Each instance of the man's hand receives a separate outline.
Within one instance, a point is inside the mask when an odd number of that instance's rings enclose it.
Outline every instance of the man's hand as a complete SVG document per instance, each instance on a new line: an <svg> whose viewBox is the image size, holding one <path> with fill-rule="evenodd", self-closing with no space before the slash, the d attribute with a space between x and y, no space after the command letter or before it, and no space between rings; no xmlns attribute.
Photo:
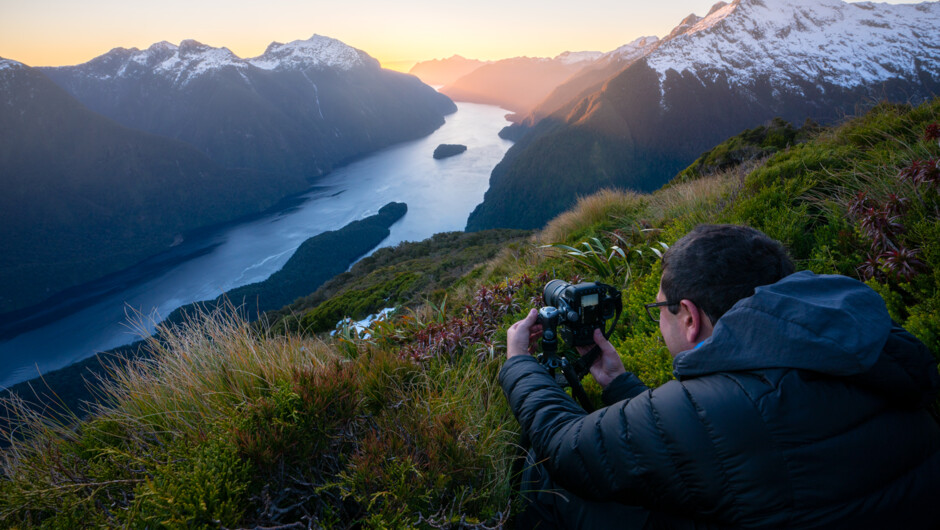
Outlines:
<svg viewBox="0 0 940 530"><path fill-rule="evenodd" d="M536 309L531 309L527 316L523 319L513 324L507 331L507 358L511 358L518 355L525 355L534 353L535 345L535 341L541 336L542 330L542 325L536 323L538 314Z"/></svg>
<svg viewBox="0 0 940 530"><path fill-rule="evenodd" d="M595 329L593 338L596 344L601 350L601 354L590 368L590 372L601 387L604 388L619 375L626 372L625 368L619 355L611 344L603 335L600 329ZM580 355L585 355L594 347L590 346L578 346L577 349Z"/></svg>

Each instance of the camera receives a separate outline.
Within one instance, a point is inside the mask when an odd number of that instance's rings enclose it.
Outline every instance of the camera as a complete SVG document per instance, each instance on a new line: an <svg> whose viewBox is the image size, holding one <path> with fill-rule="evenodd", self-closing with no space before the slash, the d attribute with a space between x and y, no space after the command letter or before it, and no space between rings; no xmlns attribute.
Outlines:
<svg viewBox="0 0 940 530"><path fill-rule="evenodd" d="M558 279L547 282L542 293L545 306L538 314L545 327L557 326L560 335L569 346L583 346L594 345L593 333L595 329L601 329L605 337L608 337L622 309L622 299L620 291L609 285L597 282L585 282L574 285ZM613 320L609 329L606 329L606 322Z"/></svg>

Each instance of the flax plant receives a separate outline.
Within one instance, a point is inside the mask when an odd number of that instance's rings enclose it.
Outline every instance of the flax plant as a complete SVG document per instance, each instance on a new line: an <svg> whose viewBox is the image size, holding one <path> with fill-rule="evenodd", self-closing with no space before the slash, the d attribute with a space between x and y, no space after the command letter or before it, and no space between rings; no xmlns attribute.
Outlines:
<svg viewBox="0 0 940 530"><path fill-rule="evenodd" d="M640 252L636 250L624 249L617 245L606 246L599 238L594 237L584 242L577 248L558 243L545 246L564 250L566 255L583 268L588 270L602 278L610 280L620 280L621 285L625 285L633 274L627 253Z"/></svg>

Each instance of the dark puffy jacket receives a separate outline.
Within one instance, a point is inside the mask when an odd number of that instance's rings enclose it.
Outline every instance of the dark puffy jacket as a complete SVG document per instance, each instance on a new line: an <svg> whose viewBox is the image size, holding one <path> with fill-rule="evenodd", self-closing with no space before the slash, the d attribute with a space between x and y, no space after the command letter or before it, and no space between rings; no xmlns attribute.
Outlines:
<svg viewBox="0 0 940 530"><path fill-rule="evenodd" d="M882 298L865 285L849 278L800 272L756 291L753 297L741 300L717 322L712 337L693 350L680 353L674 361L675 380L651 390L631 374L622 375L604 390L623 400L588 415L565 394L531 356L519 356L506 361L499 379L515 415L555 482L586 499L636 504L719 526L802 528L940 528L940 425L926 410L940 388L937 364L924 345L891 323Z"/></svg>

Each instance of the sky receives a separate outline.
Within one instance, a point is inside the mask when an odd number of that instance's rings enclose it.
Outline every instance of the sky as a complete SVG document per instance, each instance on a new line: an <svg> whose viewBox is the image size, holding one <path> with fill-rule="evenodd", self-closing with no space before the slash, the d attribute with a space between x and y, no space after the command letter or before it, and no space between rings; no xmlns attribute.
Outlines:
<svg viewBox="0 0 940 530"><path fill-rule="evenodd" d="M664 36L688 14L705 15L716 0L584 0L577 2L554 0L496 0L452 1L430 0L335 0L328 2L309 0L163 0L159 2L130 0L0 0L0 56L34 66L55 66L81 64L116 47L143 48L164 40L177 44L184 39L193 39L213 47L226 47L242 58L260 56L269 43L306 39L315 34L331 37L365 51L380 61L384 67L407 71L415 62L458 55L473 59L492 60L518 56L553 57L565 51L610 51L641 36Z"/></svg>

